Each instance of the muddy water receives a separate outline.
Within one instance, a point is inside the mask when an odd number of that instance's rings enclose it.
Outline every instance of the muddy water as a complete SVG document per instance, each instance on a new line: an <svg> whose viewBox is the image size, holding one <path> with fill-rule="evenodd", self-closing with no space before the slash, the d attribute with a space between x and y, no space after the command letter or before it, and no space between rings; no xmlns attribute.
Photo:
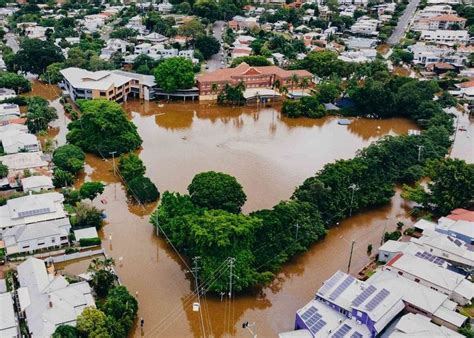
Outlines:
<svg viewBox="0 0 474 338"><path fill-rule="evenodd" d="M357 150L384 135L404 133L415 126L408 121L400 119L380 121L357 119L349 126L339 126L334 116L319 120L301 119L286 119L279 114L278 108L225 108L200 104L172 104L161 107L151 103L129 102L125 106L144 141L140 156L147 167L147 174L157 185L161 191L170 190L184 192L194 174L207 170L220 170L236 176L243 186L248 198L244 212L270 207L282 199L287 199L298 184L321 168L326 163L336 159L353 157ZM108 224L104 228L103 245L109 255L116 259L118 275L132 293L138 292L139 314L145 321L144 333L137 327L133 334L137 336L183 337L202 336L198 314L192 311L191 280L182 261L169 247L162 237L157 237L149 222L149 215L156 205L144 208L128 203L123 187L113 175L111 161L105 161L94 156L88 156L84 179L108 182L104 195L107 203L94 202L106 211ZM354 255L351 271L356 272L369 260L366 252L369 242L376 248L380 241L384 227L393 228L398 220L407 221L405 208L397 194L389 206L355 216L331 230L325 240L313 246L310 251L287 264L268 287L238 296L232 304L211 296L201 303L205 309L205 334L219 337L227 335L248 336L249 332L241 330L241 321L257 322L257 333L263 337L275 336L278 332L292 329L295 310L307 302L325 279L338 269L347 270L350 240L356 240ZM66 271L77 274L86 270L87 262L80 261L66 265Z"/></svg>

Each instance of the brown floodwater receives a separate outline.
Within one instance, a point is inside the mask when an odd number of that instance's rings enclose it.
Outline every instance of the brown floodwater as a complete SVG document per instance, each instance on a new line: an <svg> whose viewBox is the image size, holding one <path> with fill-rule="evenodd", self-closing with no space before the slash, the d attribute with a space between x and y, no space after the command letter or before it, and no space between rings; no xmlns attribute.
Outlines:
<svg viewBox="0 0 474 338"><path fill-rule="evenodd" d="M226 108L205 104L158 104L133 101L124 105L144 141L139 154L147 167L147 174L157 185L160 191L170 190L184 192L195 174L209 170L223 171L235 176L243 186L248 198L244 208L245 212L272 206L282 199L288 199L297 185L333 160L353 157L358 150L386 134L401 134L416 127L412 122L402 119L378 120L356 119L348 126L338 126L336 116L319 119L287 119L279 114L279 107L268 108L260 107ZM198 313L192 311L192 285L187 268L162 237L157 237L148 219L157 203L142 207L129 203L123 187L113 174L111 162L88 154L85 171L80 180L98 180L108 183L102 196L93 202L107 213L107 223L102 231L103 245L108 254L116 260L116 268L121 280L133 294L137 293L139 304L139 316L145 320L144 332L135 326L132 336L163 337L178 337L203 336ZM269 286L236 297L232 304L210 294L202 302L205 315L205 335L210 336L251 336L240 327L243 321L255 322L257 335L271 338L279 332L293 329L295 311L311 299L324 280L339 269L346 272L351 241L355 240L354 254L350 271L356 274L369 260L366 247L371 243L375 249L379 246L384 229L394 229L398 220L410 224L408 213L409 207L397 192L389 205L355 215L331 229L325 239L315 244L309 251L287 263ZM54 87L35 82L33 93L47 98L58 111L59 119L55 121L48 135L54 137L59 145L64 144L68 119L59 103L58 94ZM453 155L466 157L464 149L470 150L472 130L456 139ZM59 266L71 273L78 274L86 271L89 260L80 260Z"/></svg>
<svg viewBox="0 0 474 338"><path fill-rule="evenodd" d="M329 162L340 159L353 157L358 150L386 134L400 134L417 127L411 122L403 119L377 120L355 119L350 126L339 126L335 117L320 119L287 119L279 114L279 107L263 107L225 108L207 104L188 104L178 103L161 105L132 101L124 105L143 140L143 146L139 154L147 167L147 174L157 185L161 191L170 190L184 192L195 174L209 170L223 171L235 176L243 186L248 198L243 212L270 207L279 201L290 197L294 188ZM162 237L157 237L148 217L157 204L142 207L129 203L123 187L113 175L111 160L105 161L89 154L83 180L102 180L108 184L102 197L106 202L96 199L95 204L106 211L107 223L103 231L103 245L109 255L116 260L118 275L133 295L138 291L139 316L145 319L144 332L136 327L132 335L152 337L179 337L202 336L199 314L192 311L192 285L187 268ZM216 337L250 335L240 327L243 321L255 322L258 335L265 337L274 336L279 332L292 329L296 310L308 301L322 282L338 269L346 271L351 239L356 241L351 272L356 272L368 262L367 247L369 243L378 248L384 227L393 228L398 220L407 222L407 207L397 193L390 205L355 216L332 229L324 240L316 244L306 253L289 262L267 287L237 296L231 304L217 296L208 295L202 305L205 310L205 333ZM62 268L71 273L81 273L87 268L88 260L67 264Z"/></svg>

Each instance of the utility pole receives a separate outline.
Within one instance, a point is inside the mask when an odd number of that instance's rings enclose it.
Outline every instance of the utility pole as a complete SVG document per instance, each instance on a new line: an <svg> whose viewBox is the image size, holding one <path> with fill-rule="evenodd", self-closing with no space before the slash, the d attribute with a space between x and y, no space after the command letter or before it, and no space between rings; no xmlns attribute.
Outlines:
<svg viewBox="0 0 474 338"><path fill-rule="evenodd" d="M193 275L194 275L196 292L198 300L199 306L199 312L200 318L201 328L203 335L203 337L206 337L205 327L204 325L204 321L201 308L200 291L201 293L200 288L198 282L198 273L200 269L199 265L198 267L198 262L200 258L199 256L195 256L192 260L193 260L194 265L192 269Z"/></svg>
<svg viewBox="0 0 474 338"><path fill-rule="evenodd" d="M296 226L296 241L298 241L299 226L299 223L296 223L295 228Z"/></svg>
<svg viewBox="0 0 474 338"><path fill-rule="evenodd" d="M352 210L353 202L355 191L359 190L358 186L354 183L350 185L349 188L350 189L352 190L350 206L350 212L349 216L352 216Z"/></svg>
<svg viewBox="0 0 474 338"><path fill-rule="evenodd" d="M113 164L113 168L114 176L116 175L115 158L115 154L118 152L116 151L112 151L108 153L111 155L112 155Z"/></svg>
<svg viewBox="0 0 474 338"><path fill-rule="evenodd" d="M421 159L421 152L423 148L424 150L424 146L422 145L418 145L418 163Z"/></svg>
<svg viewBox="0 0 474 338"><path fill-rule="evenodd" d="M347 271L348 275L350 273L351 259L352 261L353 249L355 244L355 240L352 240L350 254L348 265Z"/></svg>
<svg viewBox="0 0 474 338"><path fill-rule="evenodd" d="M229 275L229 293L228 295L230 299L232 296L233 278L233 271L235 260L235 258L231 257L229 259L229 266L230 270Z"/></svg>

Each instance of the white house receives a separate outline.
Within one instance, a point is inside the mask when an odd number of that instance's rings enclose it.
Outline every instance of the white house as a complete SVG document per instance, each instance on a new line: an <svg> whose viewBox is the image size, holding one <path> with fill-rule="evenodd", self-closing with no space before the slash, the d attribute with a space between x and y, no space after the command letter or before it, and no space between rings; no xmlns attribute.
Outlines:
<svg viewBox="0 0 474 338"><path fill-rule="evenodd" d="M17 96L15 91L13 89L5 88L0 88L0 101L12 98Z"/></svg>
<svg viewBox="0 0 474 338"><path fill-rule="evenodd" d="M378 34L377 30L380 23L380 21L378 20L367 17L363 17L359 18L356 23L353 24L350 29L351 33L369 36L377 36Z"/></svg>
<svg viewBox="0 0 474 338"><path fill-rule="evenodd" d="M18 117L21 115L19 107L17 104L5 103L1 103L0 106L0 116L14 116Z"/></svg>
<svg viewBox="0 0 474 338"><path fill-rule="evenodd" d="M59 325L76 325L76 319L86 307L95 306L91 288L87 282L80 282L71 284L62 276L53 274L55 272L48 272L43 261L36 258L31 257L17 267L17 273L20 287L17 291L19 300L20 309L24 311L29 331L33 337L50 337Z"/></svg>
<svg viewBox="0 0 474 338"><path fill-rule="evenodd" d="M37 152L41 150L40 143L35 135L19 130L10 130L5 132L0 132L0 141L6 154L12 154L20 152Z"/></svg>
<svg viewBox="0 0 474 338"><path fill-rule="evenodd" d="M431 288L444 294L449 296L452 300L461 305L469 304L474 296L474 284L467 280L463 275L439 266L427 260L407 254L398 254L387 263L383 268L383 270L393 271L399 275Z"/></svg>
<svg viewBox="0 0 474 338"><path fill-rule="evenodd" d="M28 191L38 192L46 190L50 190L54 188L54 186L51 177L47 176L39 175L37 176L32 176L25 178L21 179L21 184L24 192L30 192Z"/></svg>
<svg viewBox="0 0 474 338"><path fill-rule="evenodd" d="M447 337L460 338L464 337L464 336L450 329L443 326L439 326L430 322L430 318L417 314L410 313L405 315L396 323L394 331L388 336L389 338L412 337Z"/></svg>
<svg viewBox="0 0 474 338"><path fill-rule="evenodd" d="M14 304L11 292L6 292L4 293L0 293L0 337L19 337L19 324L15 312Z"/></svg>
<svg viewBox="0 0 474 338"><path fill-rule="evenodd" d="M423 30L421 33L420 40L441 44L451 45L467 43L469 40L469 36L468 31L464 30L437 30L433 31Z"/></svg>
<svg viewBox="0 0 474 338"><path fill-rule="evenodd" d="M26 196L10 199L7 201L6 205L0 207L0 236L7 230L19 226L37 223L45 224L51 221L60 220L63 222L69 222L69 219L63 206L64 196L57 192L50 192L42 194L30 194Z"/></svg>
<svg viewBox="0 0 474 338"><path fill-rule="evenodd" d="M34 223L16 226L3 232L3 238L7 255L10 255L20 253L33 252L38 250L54 248L69 244L68 238L71 226L68 218L63 218L45 222Z"/></svg>

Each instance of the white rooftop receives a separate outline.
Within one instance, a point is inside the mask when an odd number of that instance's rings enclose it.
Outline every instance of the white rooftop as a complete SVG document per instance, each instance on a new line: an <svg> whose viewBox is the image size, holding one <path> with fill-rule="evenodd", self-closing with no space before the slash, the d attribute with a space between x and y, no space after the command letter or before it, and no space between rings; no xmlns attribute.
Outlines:
<svg viewBox="0 0 474 338"><path fill-rule="evenodd" d="M23 178L21 181L22 186L25 191L48 187L53 188L54 186L51 177L47 176L39 175L35 176L31 176L26 178Z"/></svg>
<svg viewBox="0 0 474 338"><path fill-rule="evenodd" d="M429 318L418 314L409 313L409 314L404 315L396 325L395 330L389 337L391 338L406 337L463 337L463 336L454 331L442 326L437 325L432 323Z"/></svg>
<svg viewBox="0 0 474 338"><path fill-rule="evenodd" d="M42 158L43 154L40 150L39 152L32 152L11 154L5 155L1 157L1 162L7 166L8 166L9 170L20 170L37 168L46 167L48 166L48 162Z"/></svg>
<svg viewBox="0 0 474 338"><path fill-rule="evenodd" d="M118 87L123 85L127 83L130 79L129 77L126 77L111 71L99 71L93 72L89 71L79 68L74 67L70 67L60 71L66 80L75 88L94 90L107 90L112 87Z"/></svg>
<svg viewBox="0 0 474 338"><path fill-rule="evenodd" d="M23 291L20 300L20 304L25 310L29 329L33 336L40 337L44 337L51 336L57 326L62 324L75 325L77 316L81 313L84 308L88 306L94 306L94 300L91 293L91 288L87 282L82 282L69 284L63 276L48 275L46 268L43 261L36 258L31 257L26 261L19 265L17 269L19 281Z"/></svg>
<svg viewBox="0 0 474 338"><path fill-rule="evenodd" d="M74 233L76 241L79 241L80 239L91 238L96 238L99 236L95 227L89 227L87 228L86 228L74 230Z"/></svg>
<svg viewBox="0 0 474 338"><path fill-rule="evenodd" d="M442 288L452 291L454 291L459 284L466 278L462 275L438 266L426 260L407 254L401 254L393 258L385 267L390 266L429 282Z"/></svg>
<svg viewBox="0 0 474 338"><path fill-rule="evenodd" d="M18 325L15 314L13 301L11 292L0 293L0 337L16 337L18 334Z"/></svg>

